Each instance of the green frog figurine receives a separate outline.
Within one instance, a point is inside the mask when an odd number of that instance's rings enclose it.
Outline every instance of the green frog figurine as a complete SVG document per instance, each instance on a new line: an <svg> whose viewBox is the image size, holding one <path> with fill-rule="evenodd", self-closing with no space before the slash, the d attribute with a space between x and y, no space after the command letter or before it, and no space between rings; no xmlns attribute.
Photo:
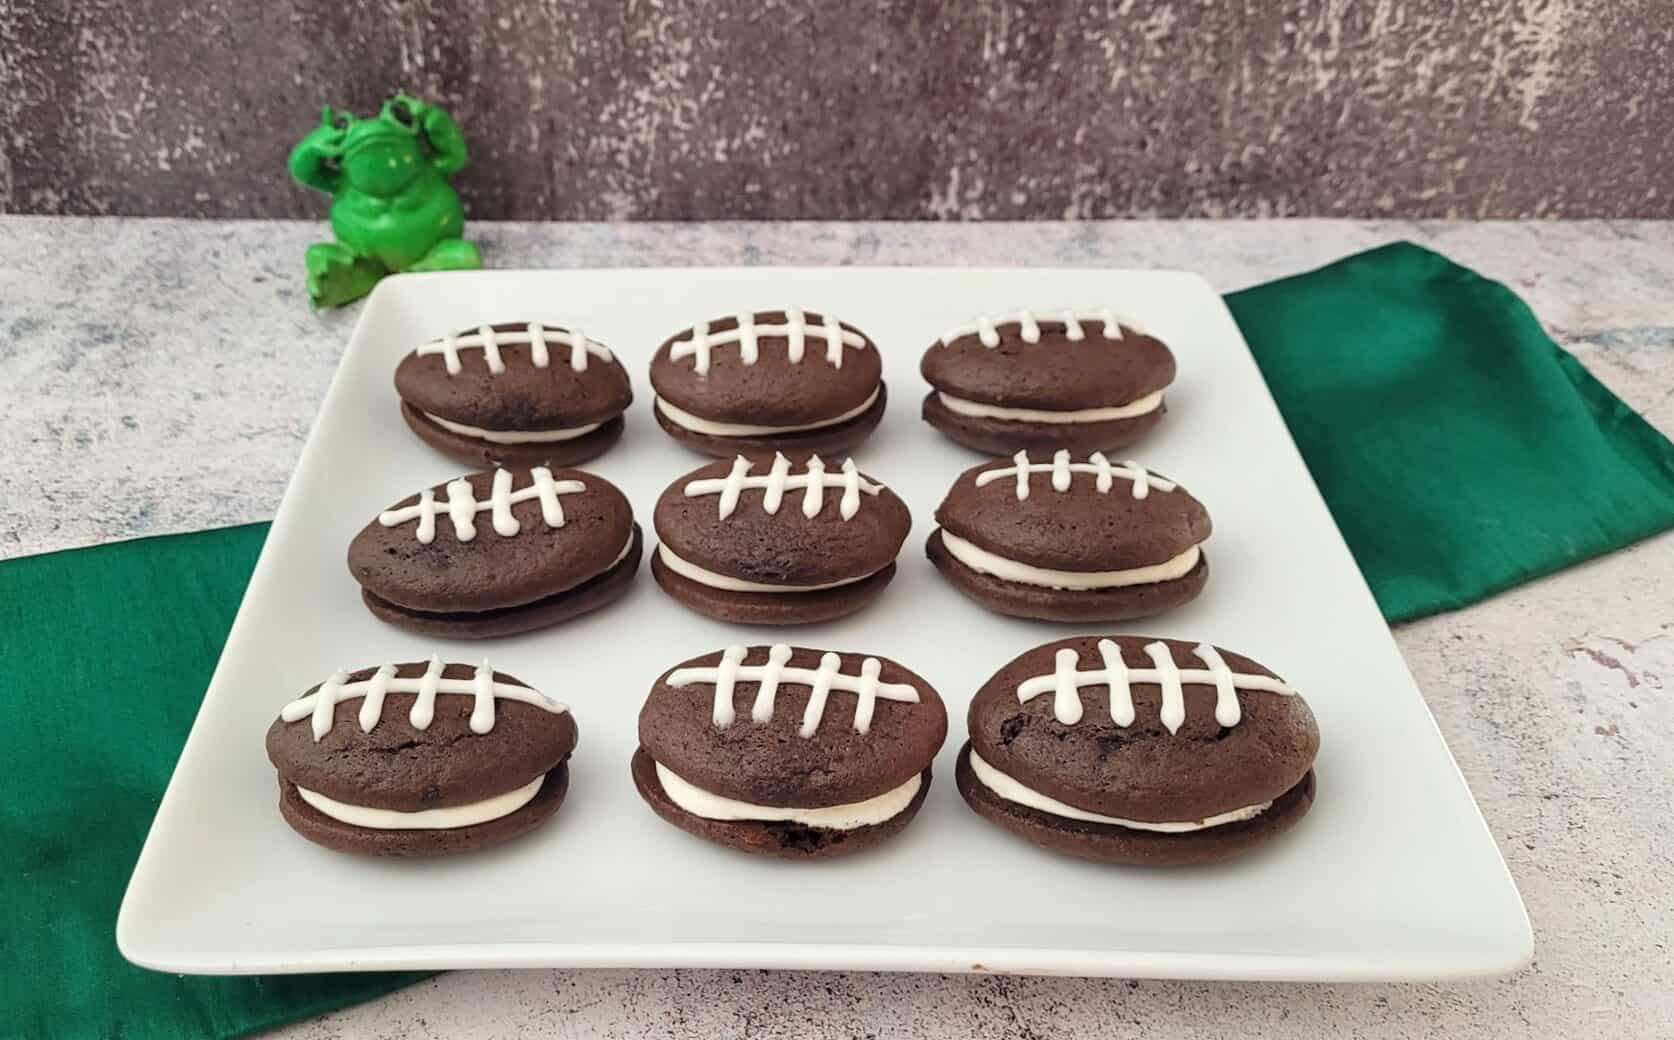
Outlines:
<svg viewBox="0 0 1674 1040"><path fill-rule="evenodd" d="M399 93L389 99L375 117L360 119L326 105L319 126L307 134L290 153L287 167L299 183L334 196L329 218L337 241L312 244L306 254L307 287L314 306L335 307L365 296L379 279L391 272L476 269L482 266L477 246L463 238L464 216L459 197L446 179L467 165L466 142L456 123L444 110Z"/></svg>

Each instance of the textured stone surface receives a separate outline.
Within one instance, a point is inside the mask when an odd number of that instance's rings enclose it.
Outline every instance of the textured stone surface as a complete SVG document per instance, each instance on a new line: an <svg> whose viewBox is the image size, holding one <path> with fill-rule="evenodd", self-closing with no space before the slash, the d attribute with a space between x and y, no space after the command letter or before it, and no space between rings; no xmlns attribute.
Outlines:
<svg viewBox="0 0 1674 1040"><path fill-rule="evenodd" d="M460 181L471 211L481 218L648 219L787 218L1075 218L1246 215L1674 217L1663 143L1674 129L1674 22L1666 0L1287 0L882 3L868 17L820 0L649 0L480 5L467 0L95 1L67 4L0 0L0 211L271 217L322 213L323 202L285 181L284 154L326 101L363 112L397 86L447 105L471 133L476 161Z"/></svg>
<svg viewBox="0 0 1674 1040"><path fill-rule="evenodd" d="M1398 628L1396 636L1524 894L1537 936L1534 966L1510 978L1449 985L1296 986L842 973L559 971L459 973L275 1034L296 1040L604 1036L1030 1037L1297 1038L1663 1037L1674 1014L1674 815L1674 699L1674 536L1666 535L1455 613ZM0 428L0 556L270 516L354 319L354 311L311 316L297 290L297 262L316 225L4 218L0 238L14 247L0 263L0 385L12 390ZM1591 370L1665 431L1674 431L1674 224L1471 224L1291 222L986 225L495 225L483 229L495 266L715 263L1038 263L1192 267L1229 290L1398 237L1416 239L1512 284Z"/></svg>

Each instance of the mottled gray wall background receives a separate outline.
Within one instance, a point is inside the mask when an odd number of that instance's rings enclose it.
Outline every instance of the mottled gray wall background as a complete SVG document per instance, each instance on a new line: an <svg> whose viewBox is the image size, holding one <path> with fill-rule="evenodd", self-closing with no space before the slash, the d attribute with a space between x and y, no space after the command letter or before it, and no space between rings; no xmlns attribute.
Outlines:
<svg viewBox="0 0 1674 1040"><path fill-rule="evenodd" d="M1674 0L1400 0L846 3L829 0L549 0L531 4L452 0L0 0L0 211L245 216L318 216L323 202L285 179L284 156L327 101L365 111L396 85L451 108L470 134L474 161L459 182L475 217L609 219L786 218L1085 218L1126 216L1331 215L1674 217Z"/></svg>

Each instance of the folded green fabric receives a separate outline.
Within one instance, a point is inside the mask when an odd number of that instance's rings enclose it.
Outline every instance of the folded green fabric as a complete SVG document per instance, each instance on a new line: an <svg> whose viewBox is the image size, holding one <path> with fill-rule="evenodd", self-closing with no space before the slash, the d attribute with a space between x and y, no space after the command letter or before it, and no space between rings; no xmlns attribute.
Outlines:
<svg viewBox="0 0 1674 1040"><path fill-rule="evenodd" d="M1674 525L1674 448L1553 344L1511 291L1418 247L1399 243L1228 298L1322 492L1387 616L1395 621L1454 607ZM370 998L422 975L322 975L255 978L185 978L134 969L117 955L112 931L123 888L223 643L267 527L251 526L39 556L0 564L0 708L13 723L0 728L0 758L15 796L0 803L0 1036L167 1038L236 1036Z"/></svg>
<svg viewBox="0 0 1674 1040"><path fill-rule="evenodd" d="M1509 288L1411 243L1396 243L1226 297L1287 424L1385 616L1393 623L1452 609L1674 526L1674 447L1547 336L1530 310Z"/></svg>
<svg viewBox="0 0 1674 1040"><path fill-rule="evenodd" d="M268 528L258 525L126 542L0 563L0 713L0 758L11 794L0 803L0 1037L153 1040L239 1036L372 998L424 976L364 974L208 978L153 973L127 964L116 951L113 928L127 880L216 662Z"/></svg>

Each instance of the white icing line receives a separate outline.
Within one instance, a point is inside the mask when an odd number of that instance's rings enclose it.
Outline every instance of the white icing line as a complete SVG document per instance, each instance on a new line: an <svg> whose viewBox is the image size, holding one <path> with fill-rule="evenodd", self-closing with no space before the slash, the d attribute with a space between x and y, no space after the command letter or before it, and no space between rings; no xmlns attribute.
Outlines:
<svg viewBox="0 0 1674 1040"><path fill-rule="evenodd" d="M775 697L784 666L792 655L791 647L781 644L770 648L768 663L762 669L758 685L758 690L751 712L752 722L765 723L772 720Z"/></svg>
<svg viewBox="0 0 1674 1040"><path fill-rule="evenodd" d="M1030 344L1039 343L1043 326L1061 326L1067 340L1079 342L1086 338L1085 325L1096 324L1103 339L1117 341L1124 339L1123 326L1144 335L1142 326L1135 320L1109 309L1045 312L1038 315L1027 309L1003 316L979 315L972 323L950 329L939 338L939 344L944 347L963 337L976 336L984 347L993 349L1001 342L1000 329L1008 325L1017 325L1023 341Z"/></svg>
<svg viewBox="0 0 1674 1040"><path fill-rule="evenodd" d="M1076 684L1075 671L1079 656L1073 649L1061 648L1055 656L1054 693L1054 716L1060 722L1069 726L1079 722L1083 715L1083 707Z"/></svg>
<svg viewBox="0 0 1674 1040"><path fill-rule="evenodd" d="M796 364L802 360L806 339L811 336L826 342L826 361L834 367L841 368L843 348L865 349L868 341L859 333L843 329L835 316L823 315L818 324L809 325L805 311L790 309L781 323L756 324L756 314L738 316L738 327L711 333L707 321L696 324L687 338L676 340L670 347L670 361L678 361L691 356L695 374L704 375L709 371L712 350L717 347L735 343L739 344L742 365L754 365L759 358L758 340L762 338L783 338L787 340L789 361Z"/></svg>
<svg viewBox="0 0 1674 1040"><path fill-rule="evenodd" d="M1130 829L1164 833L1187 833L1252 819L1271 807L1272 801L1239 808L1194 821L1164 822L1133 821L1104 815L1077 808L1026 786L985 761L972 750L968 756L973 773L980 782L1004 800L1064 818L1124 827Z"/></svg>
<svg viewBox="0 0 1674 1040"><path fill-rule="evenodd" d="M531 363L538 369L547 368L550 362L550 356L546 342L544 328L538 323L530 323L527 327L531 357ZM581 356L581 367L585 368L586 358L586 352L584 346L579 352ZM579 341L585 344L585 337L581 336Z"/></svg>
<svg viewBox="0 0 1674 1040"><path fill-rule="evenodd" d="M1163 492L1173 492L1178 486L1173 482L1153 475L1138 463L1130 460L1114 467L1102 453L1093 452L1085 463L1072 462L1069 450L1059 450L1050 463L1031 463L1027 451L1019 451L1013 457L1013 466L982 471L975 476L975 486L980 488L999 479L1014 478L1016 497L1021 502L1029 497L1031 475L1038 473L1050 473L1052 489L1062 493L1070 488L1073 475L1079 473L1096 475L1096 488L1101 494L1111 492L1114 476L1129 481L1133 499L1145 499L1153 488Z"/></svg>
<svg viewBox="0 0 1674 1040"><path fill-rule="evenodd" d="M530 470L531 484L521 489L512 491L513 473L502 468L495 472L490 499L478 502L470 482L462 478L448 483L446 510L458 541L469 542L476 537L475 514L486 510L492 512L494 530L505 538L519 533L522 527L510 511L512 506L531 499L541 501L544 522L551 528L561 528L566 523L559 496L584 492L587 486L579 480L554 480L548 467L535 467ZM416 539L422 544L431 544L435 535L435 517L439 511L432 490L425 489L416 504L384 511L378 516L378 524L392 528L417 519Z"/></svg>
<svg viewBox="0 0 1674 1040"><path fill-rule="evenodd" d="M713 436L759 436L796 433L837 425L851 420L867 412L877 400L880 390L874 389L861 404L836 416L808 423L785 426L722 422L699 417L672 404L660 397L654 397L655 407L675 424L693 432Z"/></svg>
<svg viewBox="0 0 1674 1040"><path fill-rule="evenodd" d="M734 512L744 489L762 489L764 493L762 507L768 515L777 515L786 490L803 490L803 514L812 519L822 508L825 488L843 488L843 494L839 503L839 515L845 523L858 512L862 493L873 496L880 494L884 486L863 479L851 458L845 460L839 473L829 473L819 455L811 456L802 474L793 474L788 459L777 453L768 473L752 476L753 461L744 455L736 456L727 477L698 479L687 482L683 489L685 497L718 495L718 518L724 520Z"/></svg>
<svg viewBox="0 0 1674 1040"><path fill-rule="evenodd" d="M1163 403L1164 391L1157 391L1125 405L1063 411L1005 407L967 400L938 391L938 396L944 406L954 413L973 417L998 419L1009 421L1063 424L1089 423L1133 418L1156 411Z"/></svg>
<svg viewBox="0 0 1674 1040"><path fill-rule="evenodd" d="M1088 686L1106 685L1111 690L1112 718L1120 727L1132 723L1131 684L1157 684L1163 693L1159 721L1174 734L1184 722L1183 686L1204 684L1217 686L1217 722L1230 727L1221 711L1222 683L1230 684L1234 701L1237 691L1265 692L1290 697L1296 692L1282 681L1267 675L1233 672L1210 646L1213 660L1201 653L1207 643L1193 651L1210 667L1203 669L1180 669L1167 644L1156 640L1143 648L1154 664L1152 668L1111 667L1112 654L1120 660L1119 646L1113 640L1101 640L1098 647L1104 667L1079 671L1076 652L1069 648L1061 648L1054 657L1055 672L1028 678L1017 686L1017 697L1021 704L1049 691L1054 694L1054 717L1061 723L1072 726L1083 716L1078 689ZM1075 703L1070 707L1064 695L1066 687L1071 691Z"/></svg>
<svg viewBox="0 0 1674 1040"><path fill-rule="evenodd" d="M1162 698L1159 714L1159 720L1172 734L1177 732L1185 717L1182 682L1180 672L1167 645L1159 642L1145 644L1144 650L1153 661L1155 680L1161 688Z"/></svg>
<svg viewBox="0 0 1674 1040"><path fill-rule="evenodd" d="M299 786L296 791L304 801L327 817L358 827L381 830L432 830L455 829L483 823L509 815L527 805L538 793L547 776L542 774L529 783L515 790L474 803L409 812L374 808L344 803Z"/></svg>
<svg viewBox="0 0 1674 1040"><path fill-rule="evenodd" d="M699 566L679 556L664 543L658 545L659 556L665 566L676 573L697 583L724 591L792 594L819 591L842 586L865 580L874 572L840 581L811 585L776 585L729 577Z"/></svg>
<svg viewBox="0 0 1674 1040"><path fill-rule="evenodd" d="M840 672L841 658L835 653L825 652L818 669L776 666L773 659L783 649L785 661L789 659L789 647L781 644L769 648L768 662L758 665L744 665L749 650L742 646L728 646L718 666L675 669L665 680L671 687L679 688L691 685L713 685L715 690L712 720L718 728L725 728L734 722L733 693L736 682L763 682L770 674L777 685L800 685L810 687L811 696L798 734L810 738L822 720L826 696L831 691L854 693L857 697L854 725L856 733L867 734L878 699L917 704L921 698L912 684L879 682L881 663L875 657L864 658L859 675ZM752 712L753 722L771 721L771 704L765 719Z"/></svg>
<svg viewBox="0 0 1674 1040"><path fill-rule="evenodd" d="M743 646L734 645L726 648L718 668L704 670L705 674L713 673L709 680L714 683L715 688L712 711L712 723L719 728L726 728L734 722L733 691L737 678L737 669L747 654ZM675 681L676 677L692 673L693 669L683 669L671 674L669 683L675 687L683 684Z"/></svg>
<svg viewBox="0 0 1674 1040"><path fill-rule="evenodd" d="M683 810L701 818L724 821L792 822L828 830L847 830L882 823L898 815L910 805L922 783L922 776L918 775L896 788L861 802L818 808L798 808L761 806L724 797L698 788L659 763L654 763L656 775L670 801Z"/></svg>
<svg viewBox="0 0 1674 1040"><path fill-rule="evenodd" d="M494 375L503 374L506 370L500 348L521 345L529 345L531 364L538 369L546 369L550 363L549 345L557 344L570 349L570 367L577 372L585 371L589 355L608 362L613 360L613 355L603 344L590 340L579 330L568 330L530 322L524 331L495 331L490 324L482 326L473 334L444 336L437 340L420 345L415 351L418 356L442 355L448 375L454 376L463 371L460 350L482 350L487 368Z"/></svg>
<svg viewBox="0 0 1674 1040"><path fill-rule="evenodd" d="M1217 694L1215 713L1218 724L1227 727L1236 726L1241 719L1241 707L1237 698L1233 672L1215 648L1206 643L1194 647L1194 653L1207 665L1207 669L1214 678Z"/></svg>
<svg viewBox="0 0 1674 1040"><path fill-rule="evenodd" d="M499 350L495 332L491 326L483 325L478 329L478 334L484 354L484 360L491 374L497 375L505 373L505 366Z"/></svg>
<svg viewBox="0 0 1674 1040"><path fill-rule="evenodd" d="M517 444L562 442L582 437L598 429L603 423L593 423L578 427L539 431L502 431L486 429L455 422L421 410L420 414L440 427L460 435L496 444Z"/></svg>
<svg viewBox="0 0 1674 1040"><path fill-rule="evenodd" d="M941 533L943 544L951 556L970 569L1006 581L1034 586L1071 591L1089 591L1101 589L1129 587L1178 579L1190 573L1200 559L1201 547L1193 546L1170 560L1159 564L1123 570L1083 572L1052 569L1025 564L990 552L944 529Z"/></svg>
<svg viewBox="0 0 1674 1040"><path fill-rule="evenodd" d="M346 671L335 672L316 691L286 704L280 711L280 719L289 724L310 717L314 741L318 741L331 731L338 703L365 697L358 719L362 731L369 732L380 722L385 695L389 693L410 693L417 694L408 719L413 728L426 731L434 718L434 706L437 695L468 695L475 698L471 726L475 733L488 733L494 725L493 704L494 699L519 701L556 714L568 711L563 704L531 688L493 680L493 673L486 661L474 672L472 679L450 679L443 676L445 666L438 655L433 655L422 677L397 677L393 665L384 665L366 679L349 684ZM489 704L484 714L484 698Z"/></svg>

